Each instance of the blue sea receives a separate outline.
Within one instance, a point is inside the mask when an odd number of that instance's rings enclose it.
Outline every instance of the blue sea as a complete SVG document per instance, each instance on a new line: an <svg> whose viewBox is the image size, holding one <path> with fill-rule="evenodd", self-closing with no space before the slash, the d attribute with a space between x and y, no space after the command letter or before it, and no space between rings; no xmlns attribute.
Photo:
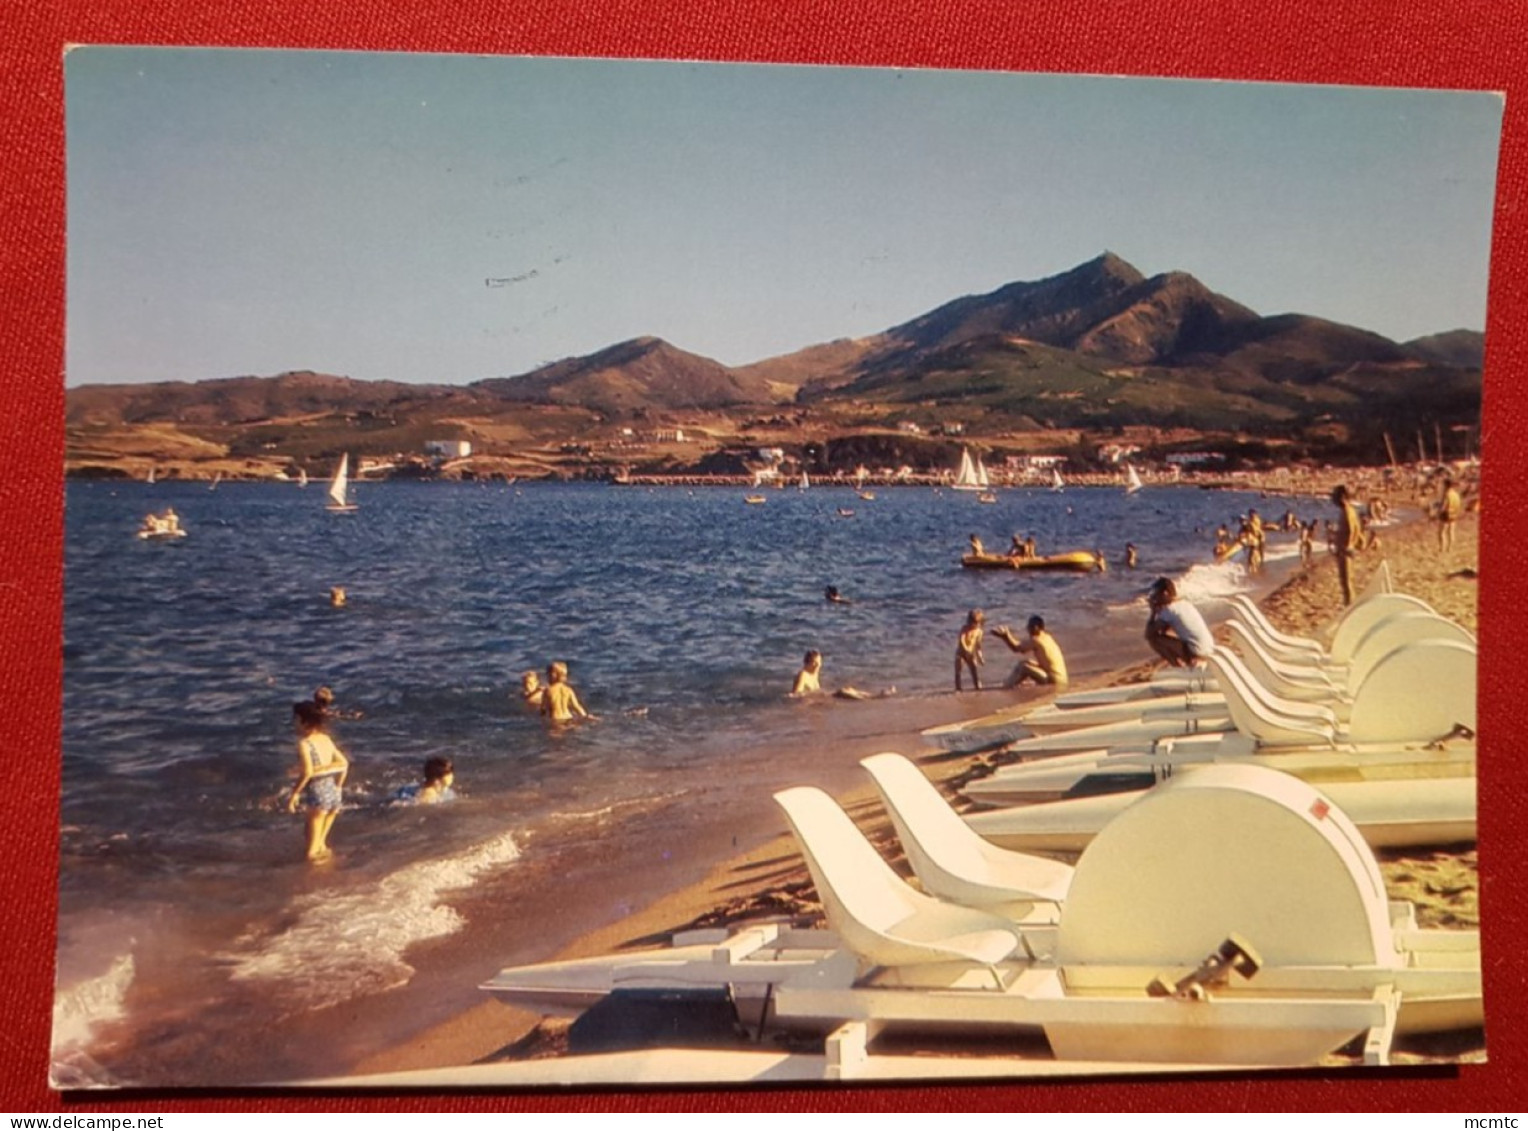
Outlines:
<svg viewBox="0 0 1528 1131"><path fill-rule="evenodd" d="M62 840L54 1082L71 1086L169 1086L272 1082L344 1072L382 1046L477 1002L475 986L506 962L544 959L570 939L704 873L706 863L781 830L768 793L787 784L854 785L856 757L887 733L909 754L908 726L1002 708L1014 693L952 696L953 642L969 607L1017 629L1032 612L1045 616L1076 678L1148 659L1140 634L1149 579L1166 573L1213 616L1226 596L1254 587L1239 564L1208 565L1215 527L1255 505L1265 516L1325 514L1317 502L1179 487L1002 491L996 506L929 488L879 488L873 501L842 488L768 491L764 505L744 505L742 490L543 484L360 483L355 514L329 514L317 484L71 481L67 495ZM302 863L302 821L283 810L296 760L290 706L324 684L358 717L337 723L334 736L354 764L327 865ZM1042 553L1098 548L1113 568L1093 575L966 572L958 564L972 532L1000 550L1014 533L1033 534ZM519 702L519 675L561 659L596 722L552 731ZM785 694L807 648L824 652L823 686L898 691L875 703L789 701ZM387 804L433 754L454 759L459 797L445 806L410 808ZM142 515L174 506L190 536L173 544L137 540ZM1273 541L1265 586L1295 557L1292 536ZM1007 649L989 638L987 680L1001 682ZM1139 546L1140 569L1120 565L1127 540ZM331 586L348 591L344 608L330 607ZM823 601L832 584L853 603Z"/></svg>

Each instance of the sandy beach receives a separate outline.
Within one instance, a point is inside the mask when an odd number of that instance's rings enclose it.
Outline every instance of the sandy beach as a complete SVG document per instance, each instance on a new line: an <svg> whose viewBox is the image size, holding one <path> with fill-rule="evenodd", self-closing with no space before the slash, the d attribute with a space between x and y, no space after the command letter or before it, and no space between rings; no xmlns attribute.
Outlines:
<svg viewBox="0 0 1528 1131"><path fill-rule="evenodd" d="M792 918L805 925L821 915L811 883L791 837L782 833L713 865L703 879L658 897L640 909L585 934L549 958L566 959L661 945L676 931L761 917ZM483 1002L379 1052L362 1056L353 1067L356 1074L372 1074L557 1055L566 1023L542 1019L486 998ZM1476 631L1479 514L1471 512L1460 521L1453 552L1439 556L1436 525L1426 519L1381 529L1379 546L1355 562L1355 585L1362 586L1383 561L1388 563L1396 590L1422 598L1443 614ZM1469 852L1390 852L1379 855L1390 898L1414 902L1420 926L1464 929L1478 927L1477 853ZM918 739L917 726L992 711L999 705L986 695L926 704L919 719L903 713L894 727L867 726L856 744L866 754L889 748L915 757L928 775L951 790L964 778L985 772L982 756L935 755ZM1341 610L1335 560L1321 552L1312 566L1298 572L1264 601L1265 612L1284 631L1319 637ZM1483 1037L1479 1031L1398 1042L1393 1060L1400 1064L1485 1060ZM889 858L896 859L896 841L868 784L836 792L842 804ZM1077 686L1138 678L1149 666L1139 663ZM1333 1066L1355 1062L1338 1054ZM864 705L849 709L884 710L878 705Z"/></svg>

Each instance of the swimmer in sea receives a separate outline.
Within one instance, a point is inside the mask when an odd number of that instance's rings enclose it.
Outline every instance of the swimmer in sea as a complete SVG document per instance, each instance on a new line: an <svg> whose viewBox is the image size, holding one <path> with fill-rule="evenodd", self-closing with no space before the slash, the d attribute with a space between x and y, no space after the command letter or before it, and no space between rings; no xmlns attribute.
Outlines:
<svg viewBox="0 0 1528 1131"><path fill-rule="evenodd" d="M438 756L426 760L423 769L422 783L401 787L392 798L395 803L431 805L454 800L454 766L449 758Z"/></svg>
<svg viewBox="0 0 1528 1131"><path fill-rule="evenodd" d="M345 588L336 586L330 588L330 603L333 608L341 608L345 606L347 598Z"/></svg>
<svg viewBox="0 0 1528 1131"><path fill-rule="evenodd" d="M797 673L790 693L791 697L799 697L820 692L820 675L823 661L821 653L815 650L810 650L805 653L802 667Z"/></svg>
<svg viewBox="0 0 1528 1131"><path fill-rule="evenodd" d="M526 705L539 710L545 693L545 689L537 672L533 670L528 670L521 675L521 698Z"/></svg>
<svg viewBox="0 0 1528 1131"><path fill-rule="evenodd" d="M553 722L569 722L575 718L594 719L581 703L574 689L567 683L568 673L567 665L562 662L553 662L547 668L547 685L544 690L540 706L541 713Z"/></svg>
<svg viewBox="0 0 1528 1131"><path fill-rule="evenodd" d="M853 603L849 599L841 595L837 587L831 585L826 587L824 594L825 599L828 603L845 605Z"/></svg>
<svg viewBox="0 0 1528 1131"><path fill-rule="evenodd" d="M323 717L326 722L337 720L355 720L364 717L364 713L360 710L344 710L335 706L335 696L332 690L327 686L320 686L313 694L312 701Z"/></svg>

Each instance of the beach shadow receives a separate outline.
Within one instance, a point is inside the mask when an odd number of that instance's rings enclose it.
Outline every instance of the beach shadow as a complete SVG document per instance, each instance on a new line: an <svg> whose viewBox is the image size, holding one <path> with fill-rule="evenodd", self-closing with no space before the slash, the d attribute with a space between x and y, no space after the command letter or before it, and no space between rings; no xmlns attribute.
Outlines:
<svg viewBox="0 0 1528 1131"><path fill-rule="evenodd" d="M801 857L797 854L788 854L742 863L731 869L736 872L746 872L758 871L768 868L773 868L792 861L800 862Z"/></svg>

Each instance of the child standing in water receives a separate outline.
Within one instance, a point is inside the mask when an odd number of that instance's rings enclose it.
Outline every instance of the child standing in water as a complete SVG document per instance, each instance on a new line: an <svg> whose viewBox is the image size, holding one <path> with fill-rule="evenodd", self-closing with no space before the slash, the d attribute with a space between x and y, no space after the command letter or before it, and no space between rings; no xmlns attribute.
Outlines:
<svg viewBox="0 0 1528 1131"><path fill-rule="evenodd" d="M594 719L582 705L572 687L567 683L568 669L566 663L554 662L547 668L547 684L543 692L540 709L542 714L554 722L572 721L576 717Z"/></svg>
<svg viewBox="0 0 1528 1131"><path fill-rule="evenodd" d="M974 689L982 690L978 669L984 662L982 647L984 612L980 609L971 609L958 637L955 659L955 688L957 692L962 690L962 667L969 669Z"/></svg>
<svg viewBox="0 0 1528 1131"><path fill-rule="evenodd" d="M349 761L323 730L325 715L316 702L310 700L293 704L294 721L298 734L299 778L289 798L288 811L295 813L300 799L305 800L307 809L306 834L306 859L312 863L332 856L326 840L342 804L342 788L349 769Z"/></svg>

